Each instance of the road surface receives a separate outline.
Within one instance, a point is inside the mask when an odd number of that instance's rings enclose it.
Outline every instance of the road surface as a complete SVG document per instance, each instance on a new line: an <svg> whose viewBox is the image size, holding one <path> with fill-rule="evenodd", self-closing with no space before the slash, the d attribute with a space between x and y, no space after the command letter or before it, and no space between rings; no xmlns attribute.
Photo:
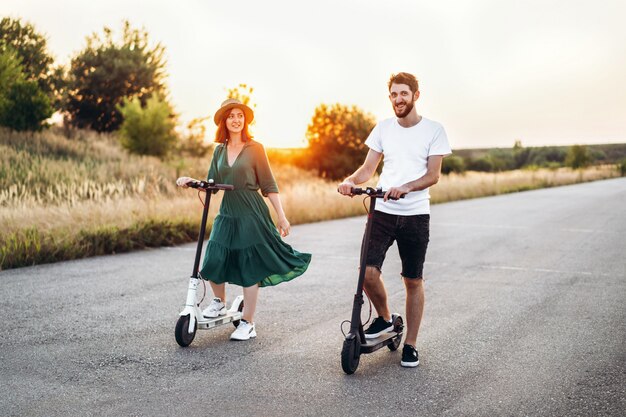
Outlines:
<svg viewBox="0 0 626 417"><path fill-rule="evenodd" d="M230 342L231 324L199 333L189 348L178 347L172 332L184 299L195 250L194 244L4 271L0 273L0 414L10 416L209 416L342 416L619 416L626 410L626 178L437 205L432 207L431 240L425 268L426 308L418 343L421 365L416 369L400 368L400 353L384 349L363 357L355 375L345 375L340 366L341 322L350 318L364 217L295 226L287 242L315 256L308 272L292 282L261 290L256 320L258 337L250 342ZM399 277L400 265L394 245L383 268L392 309L403 313L404 288ZM229 286L229 301L241 290Z"/></svg>

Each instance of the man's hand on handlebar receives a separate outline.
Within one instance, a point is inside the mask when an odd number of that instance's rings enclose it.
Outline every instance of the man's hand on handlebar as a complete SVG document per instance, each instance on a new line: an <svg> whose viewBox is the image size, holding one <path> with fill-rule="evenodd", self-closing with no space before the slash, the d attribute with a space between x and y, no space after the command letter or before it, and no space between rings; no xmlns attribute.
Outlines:
<svg viewBox="0 0 626 417"><path fill-rule="evenodd" d="M352 189L356 187L354 183L350 181L345 180L338 186L337 190L340 194L349 196L353 197L352 190Z"/></svg>
<svg viewBox="0 0 626 417"><path fill-rule="evenodd" d="M397 200L403 196L403 195L408 194L411 190L405 185L403 185L399 187L392 187L388 189L384 196L384 201L386 201L390 199L393 200Z"/></svg>

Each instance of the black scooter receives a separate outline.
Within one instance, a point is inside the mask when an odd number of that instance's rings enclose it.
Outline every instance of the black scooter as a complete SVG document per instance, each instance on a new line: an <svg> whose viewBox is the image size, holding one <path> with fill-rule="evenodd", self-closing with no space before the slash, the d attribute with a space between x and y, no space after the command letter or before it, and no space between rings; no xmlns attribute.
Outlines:
<svg viewBox="0 0 626 417"><path fill-rule="evenodd" d="M226 191L233 190L235 186L224 184L217 184L211 179L207 181L196 181L188 182L186 185L192 188L206 191L203 211L193 269L189 282L186 303L184 309L180 312L178 321L175 327L175 338L178 344L182 347L188 346L193 340L198 329L203 330L207 330L223 324L232 323L236 328L242 318L243 302L243 296L236 297L226 315L215 318L207 318L203 316L197 301L197 288L201 280L199 273L199 268L206 228L209 207L211 196L221 190Z"/></svg>
<svg viewBox="0 0 626 417"><path fill-rule="evenodd" d="M396 351L401 343L404 327L402 317L398 314L392 314L393 331L385 333L374 339L366 339L361 321L361 308L364 302L363 297L363 289L366 267L366 261L372 224L372 219L375 213L376 200L385 196L385 190L368 187L364 189L358 188L352 188L352 195L366 195L370 197L370 204L367 219L365 233L361 249L360 266L357 288L354 298L350 329L344 340L341 356L341 362L344 373L353 374L358 367L361 354L371 353L385 346L391 351Z"/></svg>

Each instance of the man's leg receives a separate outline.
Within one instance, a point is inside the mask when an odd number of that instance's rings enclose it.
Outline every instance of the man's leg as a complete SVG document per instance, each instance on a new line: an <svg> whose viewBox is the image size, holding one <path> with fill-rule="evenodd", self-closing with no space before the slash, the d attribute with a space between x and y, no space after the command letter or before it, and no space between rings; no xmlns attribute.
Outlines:
<svg viewBox="0 0 626 417"><path fill-rule="evenodd" d="M406 313L407 331L405 344L415 346L420 326L423 313L425 297L423 283L423 266L425 259L429 238L429 215L416 215L402 218L399 235L397 239L398 247L402 264L402 273L406 291Z"/></svg>
<svg viewBox="0 0 626 417"><path fill-rule="evenodd" d="M391 314L388 307L387 298L387 294L381 272L375 267L371 266L367 266L364 284L364 289L368 297L374 306L378 315L383 317L387 321L391 321Z"/></svg>
<svg viewBox="0 0 626 417"><path fill-rule="evenodd" d="M423 283L423 279L407 278L403 278L406 289L406 317L407 329L405 343L416 347L416 342L422 318L425 298Z"/></svg>

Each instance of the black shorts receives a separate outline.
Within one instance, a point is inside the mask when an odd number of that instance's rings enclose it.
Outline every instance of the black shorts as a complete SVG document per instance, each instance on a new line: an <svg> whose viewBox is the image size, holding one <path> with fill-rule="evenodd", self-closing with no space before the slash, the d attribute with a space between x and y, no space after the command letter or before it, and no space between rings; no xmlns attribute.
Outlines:
<svg viewBox="0 0 626 417"><path fill-rule="evenodd" d="M429 239L429 225L430 215L428 214L406 216L396 215L375 211L372 221L372 226L366 264L368 266L373 266L381 270L388 249L396 240L402 264L402 270L401 275L406 278L421 279L423 274L423 267Z"/></svg>

